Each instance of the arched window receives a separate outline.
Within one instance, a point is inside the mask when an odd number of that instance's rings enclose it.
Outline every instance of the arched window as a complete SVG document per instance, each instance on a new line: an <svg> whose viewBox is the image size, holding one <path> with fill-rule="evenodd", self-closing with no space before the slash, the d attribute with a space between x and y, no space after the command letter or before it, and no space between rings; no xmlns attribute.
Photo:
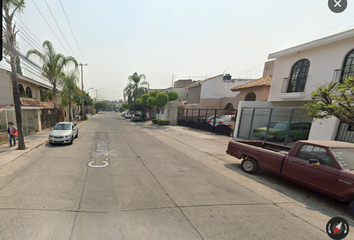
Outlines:
<svg viewBox="0 0 354 240"><path fill-rule="evenodd" d="M304 92L308 74L309 69L310 65L310 61L306 59L299 60L301 61L296 62L292 69L289 81L287 93L293 92Z"/></svg>
<svg viewBox="0 0 354 240"><path fill-rule="evenodd" d="M342 82L349 77L354 77L354 48L352 51L348 53L345 59L342 70L342 74L340 82Z"/></svg>
<svg viewBox="0 0 354 240"><path fill-rule="evenodd" d="M20 97L25 97L25 91L22 85L21 84L17 85L19 86L19 89Z"/></svg>
<svg viewBox="0 0 354 240"><path fill-rule="evenodd" d="M232 103L228 103L225 107L224 109L227 110L234 110L233 105Z"/></svg>
<svg viewBox="0 0 354 240"><path fill-rule="evenodd" d="M256 99L256 94L253 92L251 92L247 94L245 98L245 101L255 101Z"/></svg>
<svg viewBox="0 0 354 240"><path fill-rule="evenodd" d="M26 95L28 98L32 98L32 91L30 87L27 87L26 90Z"/></svg>

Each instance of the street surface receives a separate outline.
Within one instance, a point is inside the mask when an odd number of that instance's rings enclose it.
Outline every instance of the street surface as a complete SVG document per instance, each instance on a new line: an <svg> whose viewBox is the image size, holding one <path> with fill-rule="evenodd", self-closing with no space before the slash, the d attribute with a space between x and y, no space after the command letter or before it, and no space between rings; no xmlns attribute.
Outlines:
<svg viewBox="0 0 354 240"><path fill-rule="evenodd" d="M332 217L339 216L345 217L351 226L351 231L347 238L354 239L354 223L343 209L343 205L311 191L265 173L253 176L242 172L239 167L240 161L225 154L228 138L208 135L194 131L180 130L168 126L159 127L144 123L133 123L114 112L103 112L91 117L89 121L79 126L79 136L72 145L52 146L46 143L26 153L12 162L0 167L0 239L178 239L320 239L329 239L325 231L327 221ZM327 207L328 203L333 203L336 207Z"/></svg>

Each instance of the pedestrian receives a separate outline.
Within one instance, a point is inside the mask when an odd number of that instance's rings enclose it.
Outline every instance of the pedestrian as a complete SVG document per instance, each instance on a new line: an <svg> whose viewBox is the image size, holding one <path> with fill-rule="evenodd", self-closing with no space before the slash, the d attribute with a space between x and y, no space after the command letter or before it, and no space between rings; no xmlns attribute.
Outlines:
<svg viewBox="0 0 354 240"><path fill-rule="evenodd" d="M16 139L17 133L17 129L13 124L12 122L8 122L8 128L7 130L9 135L9 139L10 145L9 147L12 147L13 146L12 143L12 138L13 140L14 145L15 147L16 145Z"/></svg>

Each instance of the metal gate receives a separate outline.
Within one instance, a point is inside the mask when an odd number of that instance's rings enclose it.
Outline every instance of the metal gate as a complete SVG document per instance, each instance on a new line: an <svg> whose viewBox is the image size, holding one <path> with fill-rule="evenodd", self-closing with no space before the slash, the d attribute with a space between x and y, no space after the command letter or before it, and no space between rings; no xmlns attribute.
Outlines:
<svg viewBox="0 0 354 240"><path fill-rule="evenodd" d="M50 127L54 126L54 114L45 114L41 115L41 123L42 129L50 128Z"/></svg>
<svg viewBox="0 0 354 240"><path fill-rule="evenodd" d="M182 126L208 131L215 133L219 133L225 135L230 136L233 131L235 124L236 119L237 111L233 110L217 109L189 109L180 108L178 111L178 118L177 125Z"/></svg>
<svg viewBox="0 0 354 240"><path fill-rule="evenodd" d="M338 129L337 135L336 136L336 140L339 141L349 142L354 143L354 127L351 127L350 125L343 123L341 123Z"/></svg>
<svg viewBox="0 0 354 240"><path fill-rule="evenodd" d="M309 135L313 119L306 114L306 110L303 108L243 108L241 114L238 129L237 138L247 140L261 140L279 143L286 145L291 146L298 140L307 140Z"/></svg>

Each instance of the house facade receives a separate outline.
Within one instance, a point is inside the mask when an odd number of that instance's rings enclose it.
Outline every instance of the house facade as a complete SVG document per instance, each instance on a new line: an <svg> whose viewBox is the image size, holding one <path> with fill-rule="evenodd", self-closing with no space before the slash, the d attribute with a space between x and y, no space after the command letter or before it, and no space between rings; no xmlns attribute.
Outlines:
<svg viewBox="0 0 354 240"><path fill-rule="evenodd" d="M299 119L303 117L309 121L303 109L303 105L311 101L311 92L315 91L319 85L327 84L333 81L342 81L350 76L354 76L354 30L350 30L287 49L270 54L268 58L275 60L273 76L269 92L268 102L240 102L239 109L274 109L289 109L291 108L299 113L293 121L300 121ZM325 120L313 120L308 138L311 140L333 140L352 141L354 136L352 132L348 131L348 126L342 123L335 117ZM242 116L240 113L237 120L234 136L236 138L241 137L239 133Z"/></svg>
<svg viewBox="0 0 354 240"><path fill-rule="evenodd" d="M23 129L25 134L28 134L39 131L54 125L54 103L47 97L46 93L51 92L52 87L48 84L17 74L18 79L20 96L22 117ZM9 71L4 69L0 69L0 82L1 86L0 91L0 123L1 127L0 131L6 130L7 122L11 121L16 124L15 114L13 101L12 78L12 73ZM58 115L59 121L68 121L69 119L68 109L59 106ZM58 95L58 103L60 103L61 99Z"/></svg>
<svg viewBox="0 0 354 240"><path fill-rule="evenodd" d="M186 86L188 90L187 95L187 102L183 109L223 109L227 108L234 109L237 107L238 101L237 96L240 92L233 92L229 90L235 87L249 82L255 79L232 79L231 75L227 74L225 75L221 74Z"/></svg>

